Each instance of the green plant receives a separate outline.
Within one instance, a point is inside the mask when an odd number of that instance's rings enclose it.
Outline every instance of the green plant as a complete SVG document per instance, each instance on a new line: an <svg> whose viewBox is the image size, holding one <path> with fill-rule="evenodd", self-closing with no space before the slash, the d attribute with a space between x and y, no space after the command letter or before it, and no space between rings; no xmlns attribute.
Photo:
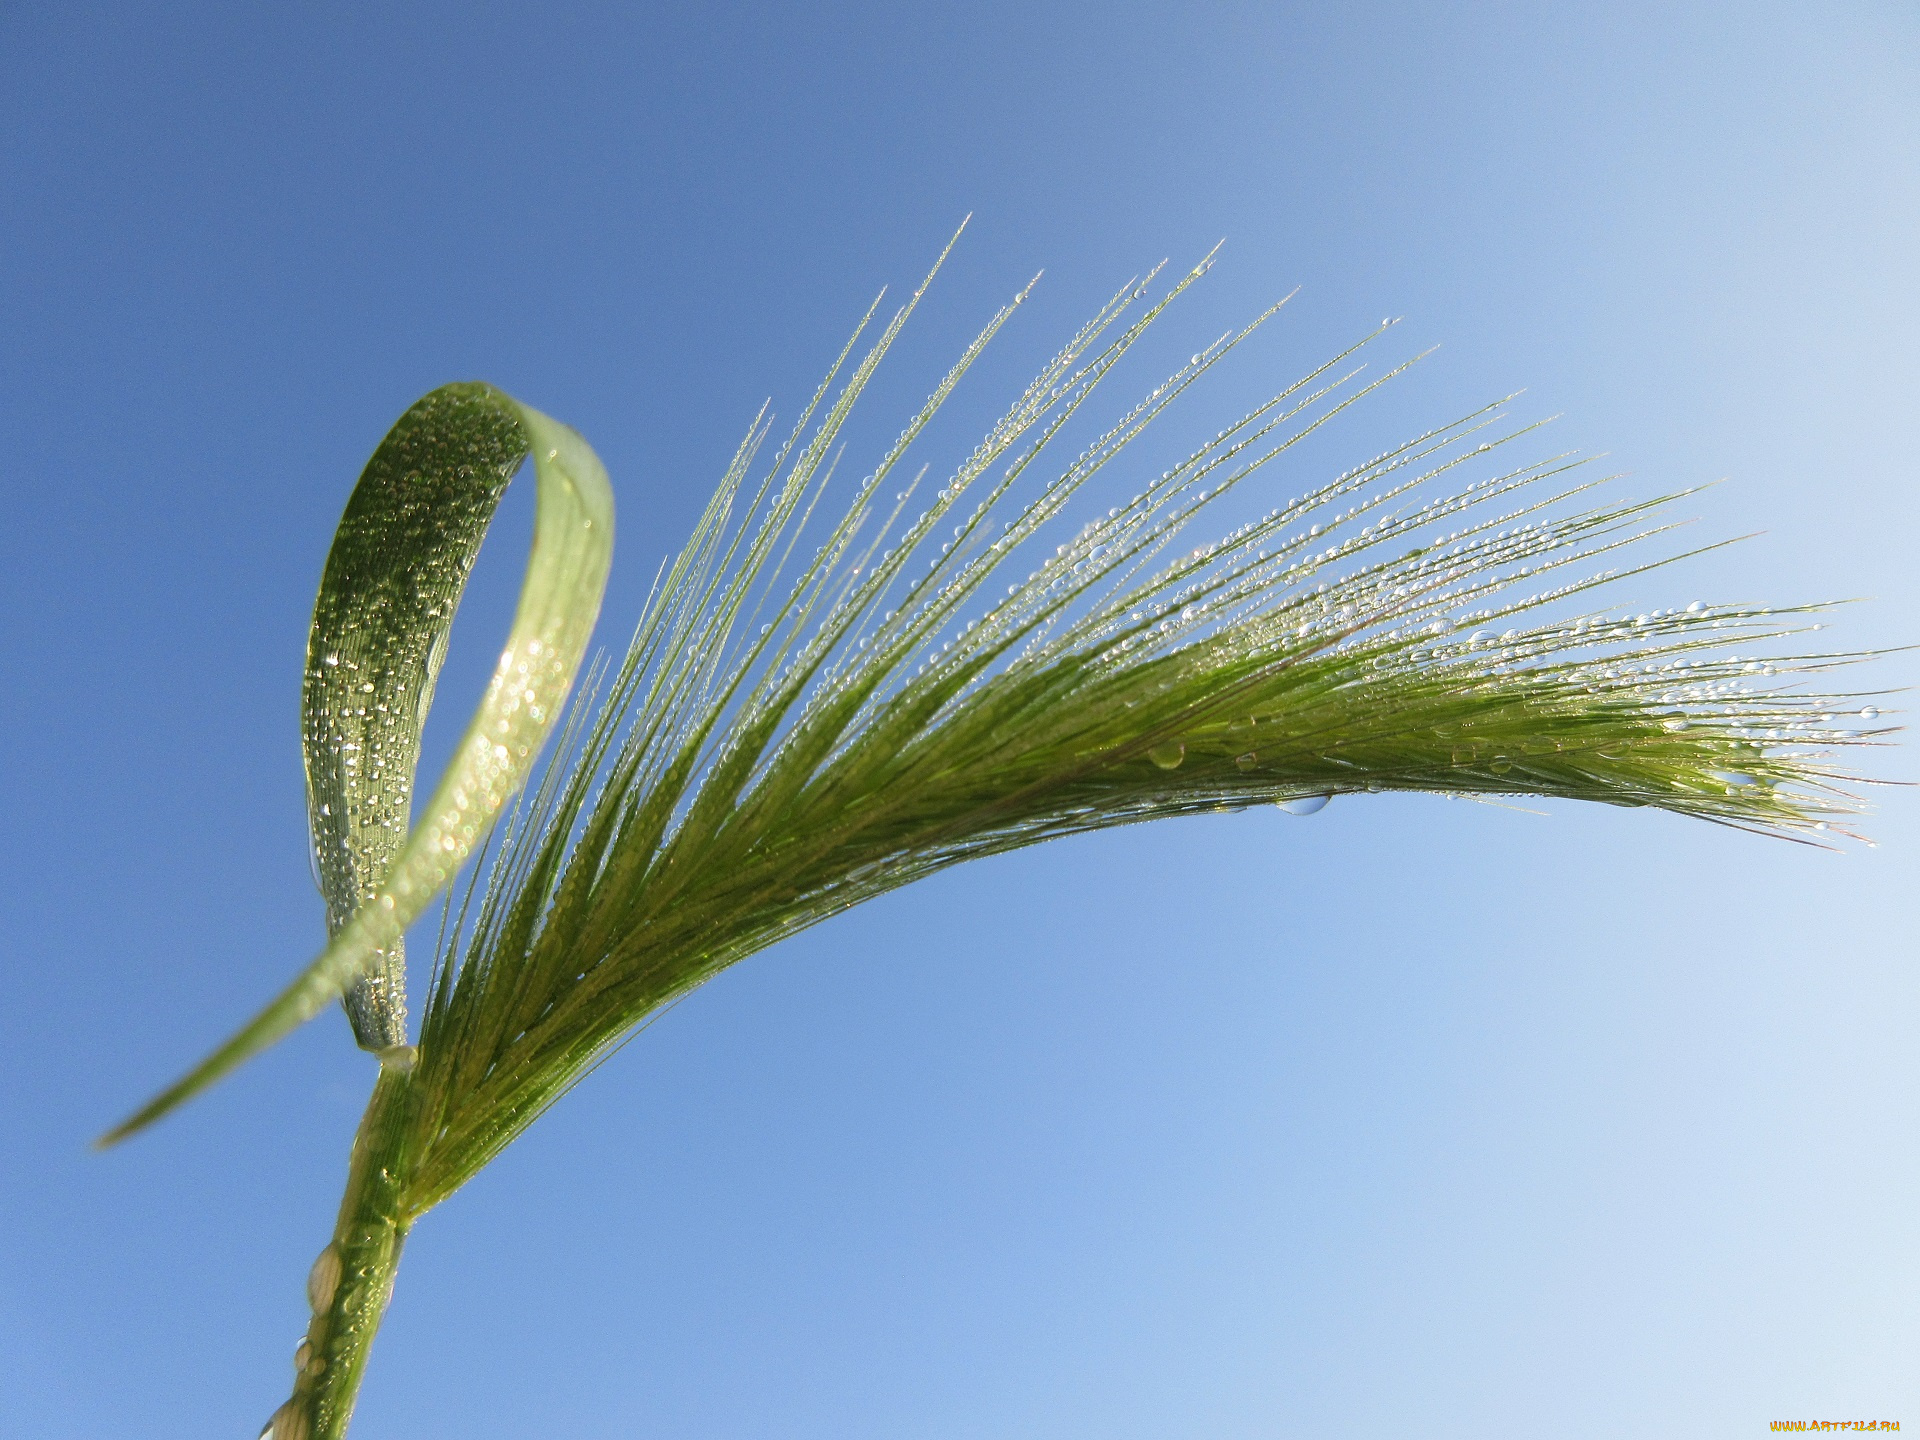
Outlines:
<svg viewBox="0 0 1920 1440"><path fill-rule="evenodd" d="M1195 549L1182 534L1201 511L1396 373L1360 385L1350 350L1284 390L1115 506L1073 524L1083 487L1273 311L1189 361L1051 474L1038 469L1057 437L1208 258L1148 304L1152 276L1124 288L1048 364L930 499L894 478L921 432L1026 293L996 313L831 522L815 521L848 416L926 287L854 358L872 309L768 464L769 418L755 419L688 544L658 581L623 661L595 670L562 723L611 560L612 496L594 454L575 433L484 385L448 385L412 407L378 448L348 503L316 604L303 705L311 820L332 938L320 958L233 1039L107 1137L131 1134L338 998L381 1068L353 1150L339 1221L308 1282L312 1316L293 1395L267 1427L275 1440L341 1436L409 1228L464 1183L647 1017L731 963L869 897L961 860L1116 824L1272 803L1304 813L1343 793L1394 790L1567 797L1659 809L1810 840L1855 811L1830 754L1864 737L1833 714L1853 701L1790 687L1852 657L1790 653L1763 662L1727 649L1801 634L1819 608L1687 607L1610 617L1583 602L1618 573L1592 568L1666 527L1656 503L1589 506L1576 458L1500 465L1515 438L1496 405L1430 431ZM418 822L407 828L419 734L462 585L502 490L528 453L539 488L536 542L513 631L487 695ZM408 1042L402 937L485 836L556 727L556 757L443 927L417 1045Z"/></svg>

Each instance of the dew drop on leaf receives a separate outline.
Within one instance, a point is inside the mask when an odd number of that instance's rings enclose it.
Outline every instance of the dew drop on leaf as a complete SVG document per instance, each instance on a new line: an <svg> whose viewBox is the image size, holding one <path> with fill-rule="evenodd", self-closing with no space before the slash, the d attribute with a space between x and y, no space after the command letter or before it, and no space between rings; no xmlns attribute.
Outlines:
<svg viewBox="0 0 1920 1440"><path fill-rule="evenodd" d="M1154 765L1163 770L1174 770L1182 764L1185 754L1185 745L1180 742L1167 742L1150 748L1147 755Z"/></svg>

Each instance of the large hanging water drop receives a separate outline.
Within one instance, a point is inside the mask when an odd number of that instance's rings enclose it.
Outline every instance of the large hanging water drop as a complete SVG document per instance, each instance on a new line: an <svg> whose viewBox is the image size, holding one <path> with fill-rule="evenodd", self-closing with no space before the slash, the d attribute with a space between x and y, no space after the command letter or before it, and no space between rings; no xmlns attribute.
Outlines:
<svg viewBox="0 0 1920 1440"><path fill-rule="evenodd" d="M1182 742L1172 741L1153 746L1148 752L1148 756L1154 765L1163 770L1177 769L1183 762L1186 748Z"/></svg>
<svg viewBox="0 0 1920 1440"><path fill-rule="evenodd" d="M1284 799L1276 802L1276 807L1286 814L1297 816L1306 816L1314 814L1325 808L1332 798L1332 793L1323 793Z"/></svg>

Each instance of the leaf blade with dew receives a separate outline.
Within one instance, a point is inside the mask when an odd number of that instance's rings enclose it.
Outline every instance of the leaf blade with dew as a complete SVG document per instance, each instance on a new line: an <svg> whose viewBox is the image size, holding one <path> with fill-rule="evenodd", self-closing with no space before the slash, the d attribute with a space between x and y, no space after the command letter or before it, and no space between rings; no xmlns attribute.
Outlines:
<svg viewBox="0 0 1920 1440"><path fill-rule="evenodd" d="M1009 563L1187 382L1170 380L1027 500L995 536L996 509L1173 296L1103 343L1143 287L1130 288L1073 338L889 550L852 547L866 507L906 446L891 449L782 598L771 587L825 487L823 459L873 368L863 363L806 446L782 453L757 494L773 498L726 523L762 528L740 549L703 530L676 564L708 598L657 595L578 760L538 823L519 832L485 902L501 920L450 946L422 1028L413 1213L442 1200L639 1027L724 966L855 903L961 860L1121 823L1366 789L1556 796L1656 808L1794 835L1849 807L1838 772L1791 748L1754 753L1748 721L1799 727L1800 738L1845 744L1806 722L1821 697L1746 694L1728 666L1687 669L1688 696L1659 665L1693 667L1715 629L1789 632L1797 612L1693 608L1644 624L1544 622L1484 644L1472 627L1569 602L1606 574L1518 598L1513 589L1658 534L1637 503L1566 512L1589 485L1561 478L1570 461L1522 465L1414 507L1417 497L1532 428L1474 445L1494 406L1417 437L1187 556L1174 547L1192 519L1360 397L1322 367L1214 439L1059 547L1005 597L987 601ZM761 636L729 650L732 616L757 613L756 592L773 616ZM1757 783L1731 786L1715 778L1737 757ZM730 575L707 563L721 553L745 557ZM737 673L705 683L723 650ZM959 507L980 481L988 495L970 512ZM1246 335L1206 351L1205 369ZM1845 657L1801 661L1802 674Z"/></svg>
<svg viewBox="0 0 1920 1440"><path fill-rule="evenodd" d="M356 1034L368 1048L390 1051L406 1043L401 938L486 834L508 798L521 786L563 706L597 616L612 559L612 491L597 456L576 432L488 385L443 386L416 403L391 430L357 484L331 551L316 606L304 707L309 801L331 931L328 947L278 996L204 1060L96 1142L108 1146L146 1127L341 997L348 996ZM528 454L534 459L536 531L510 633L491 682L421 816L404 834L420 734L464 579L507 482Z"/></svg>

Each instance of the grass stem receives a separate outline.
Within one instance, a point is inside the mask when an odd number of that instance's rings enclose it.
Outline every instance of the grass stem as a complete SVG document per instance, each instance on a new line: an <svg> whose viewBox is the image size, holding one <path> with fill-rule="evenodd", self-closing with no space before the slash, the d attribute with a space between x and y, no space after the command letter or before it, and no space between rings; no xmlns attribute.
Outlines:
<svg viewBox="0 0 1920 1440"><path fill-rule="evenodd" d="M386 1056L352 1148L348 1179L333 1236L314 1263L307 1284L312 1321L296 1353L296 1381L292 1396L270 1420L260 1440L336 1440L345 1436L373 1340L391 1297L394 1280L411 1219L402 1198L410 1173L407 1141L412 1093L411 1066Z"/></svg>

